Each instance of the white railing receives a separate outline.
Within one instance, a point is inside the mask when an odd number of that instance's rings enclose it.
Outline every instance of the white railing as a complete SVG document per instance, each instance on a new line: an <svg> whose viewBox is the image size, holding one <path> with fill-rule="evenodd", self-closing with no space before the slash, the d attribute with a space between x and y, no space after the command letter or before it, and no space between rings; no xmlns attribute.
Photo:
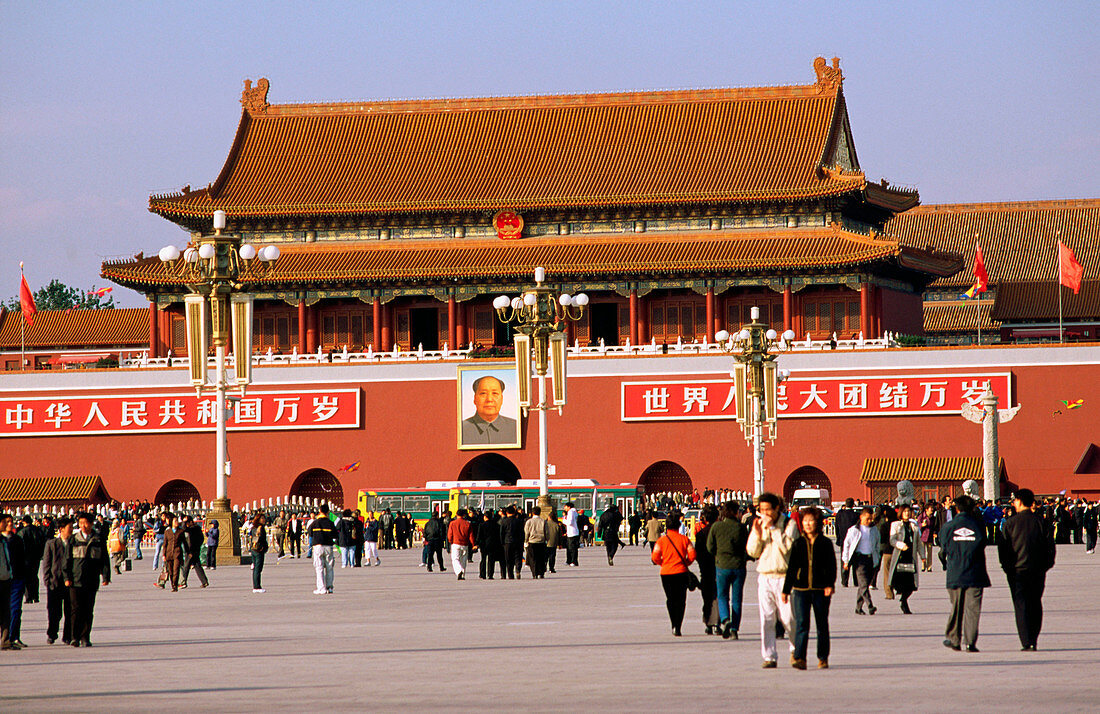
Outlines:
<svg viewBox="0 0 1100 714"><path fill-rule="evenodd" d="M451 349L445 344L442 350L426 350L421 347L413 351L396 349L388 352L375 352L370 347L364 352L350 352L346 346L339 352L298 353L296 349L290 354L276 354L270 351L252 356L253 366L283 365L382 363L459 360L470 359L474 352L472 346L459 350ZM718 342L700 341L685 342L679 339L674 343L657 343L654 339L647 343L632 345L628 340L625 345L607 346L602 339L597 343L581 347L576 341L568 350L570 355L583 358L638 356L643 357L663 354L684 355L719 354L724 353L724 346ZM779 341L780 350L790 352L803 352L886 349L898 347L894 334L887 332L883 338L865 339L861 336L854 339L838 339L835 332L831 340L812 340L808 334L805 340L795 340L788 344ZM144 368L187 367L186 357L172 356L151 359L146 352L137 357L122 359L119 366L123 368ZM227 355L227 365L234 365L234 356ZM207 362L210 367L216 366L214 358L210 357Z"/></svg>

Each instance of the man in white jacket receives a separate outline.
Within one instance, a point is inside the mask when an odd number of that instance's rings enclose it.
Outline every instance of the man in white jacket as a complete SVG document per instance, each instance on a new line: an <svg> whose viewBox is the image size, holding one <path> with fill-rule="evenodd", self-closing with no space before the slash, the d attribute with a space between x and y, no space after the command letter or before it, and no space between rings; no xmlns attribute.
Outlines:
<svg viewBox="0 0 1100 714"><path fill-rule="evenodd" d="M758 587L758 600L760 613L763 668L777 668L776 619L780 620L787 632L792 632L791 612L790 605L782 601L782 591L788 564L790 548L797 535L797 526L782 514L782 501L777 495L765 492L760 495L757 515L750 529L746 549L748 554L756 560Z"/></svg>
<svg viewBox="0 0 1100 714"><path fill-rule="evenodd" d="M878 567L881 558L880 547L880 535L877 527L872 525L873 509L866 507L861 511L857 525L849 529L842 547L842 566L845 571L851 570L858 589L855 611L858 615L870 614L874 615L877 609L872 602L869 588L874 576L874 569ZM864 610L864 602L868 609Z"/></svg>

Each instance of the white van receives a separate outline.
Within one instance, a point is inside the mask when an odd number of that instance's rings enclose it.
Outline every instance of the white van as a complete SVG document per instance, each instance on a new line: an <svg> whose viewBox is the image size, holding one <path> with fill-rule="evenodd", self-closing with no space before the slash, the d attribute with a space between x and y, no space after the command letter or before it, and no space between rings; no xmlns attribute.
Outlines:
<svg viewBox="0 0 1100 714"><path fill-rule="evenodd" d="M792 496L791 503L792 508L800 508L810 506L817 506L826 510L827 513L832 513L830 492L826 489L808 489L797 489Z"/></svg>

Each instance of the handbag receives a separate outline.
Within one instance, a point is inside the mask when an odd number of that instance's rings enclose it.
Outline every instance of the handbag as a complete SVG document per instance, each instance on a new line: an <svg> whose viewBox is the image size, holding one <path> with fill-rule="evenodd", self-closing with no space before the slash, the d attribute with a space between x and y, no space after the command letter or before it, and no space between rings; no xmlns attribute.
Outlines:
<svg viewBox="0 0 1100 714"><path fill-rule="evenodd" d="M685 558L680 552L671 538L668 538L669 543L680 558L687 572L688 578L688 582L687 586L689 591L695 591L700 585L700 580L691 569Z"/></svg>
<svg viewBox="0 0 1100 714"><path fill-rule="evenodd" d="M896 566L895 571L905 573L916 573L916 568L914 563L905 563L899 562Z"/></svg>

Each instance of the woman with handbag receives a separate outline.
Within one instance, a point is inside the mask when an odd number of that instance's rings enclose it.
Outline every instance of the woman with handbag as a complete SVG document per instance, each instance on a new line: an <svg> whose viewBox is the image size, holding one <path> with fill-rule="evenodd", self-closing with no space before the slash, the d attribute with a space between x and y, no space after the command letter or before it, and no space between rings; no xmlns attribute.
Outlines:
<svg viewBox="0 0 1100 714"><path fill-rule="evenodd" d="M660 574L673 634L677 637L681 636L681 628L685 610L687 591L696 589L700 581L688 567L695 559L695 551L689 538L679 533L681 522L679 514L673 511L666 517L665 534L658 539L651 554L653 564L661 566Z"/></svg>
<svg viewBox="0 0 1100 714"><path fill-rule="evenodd" d="M900 597L900 607L903 614L912 614L908 604L908 599L918 588L918 572L917 567L918 557L923 557L926 545L919 536L920 530L916 521L912 519L912 507L908 505L899 506L899 519L891 523L889 537L890 544L893 548L893 555L886 574L886 587Z"/></svg>

